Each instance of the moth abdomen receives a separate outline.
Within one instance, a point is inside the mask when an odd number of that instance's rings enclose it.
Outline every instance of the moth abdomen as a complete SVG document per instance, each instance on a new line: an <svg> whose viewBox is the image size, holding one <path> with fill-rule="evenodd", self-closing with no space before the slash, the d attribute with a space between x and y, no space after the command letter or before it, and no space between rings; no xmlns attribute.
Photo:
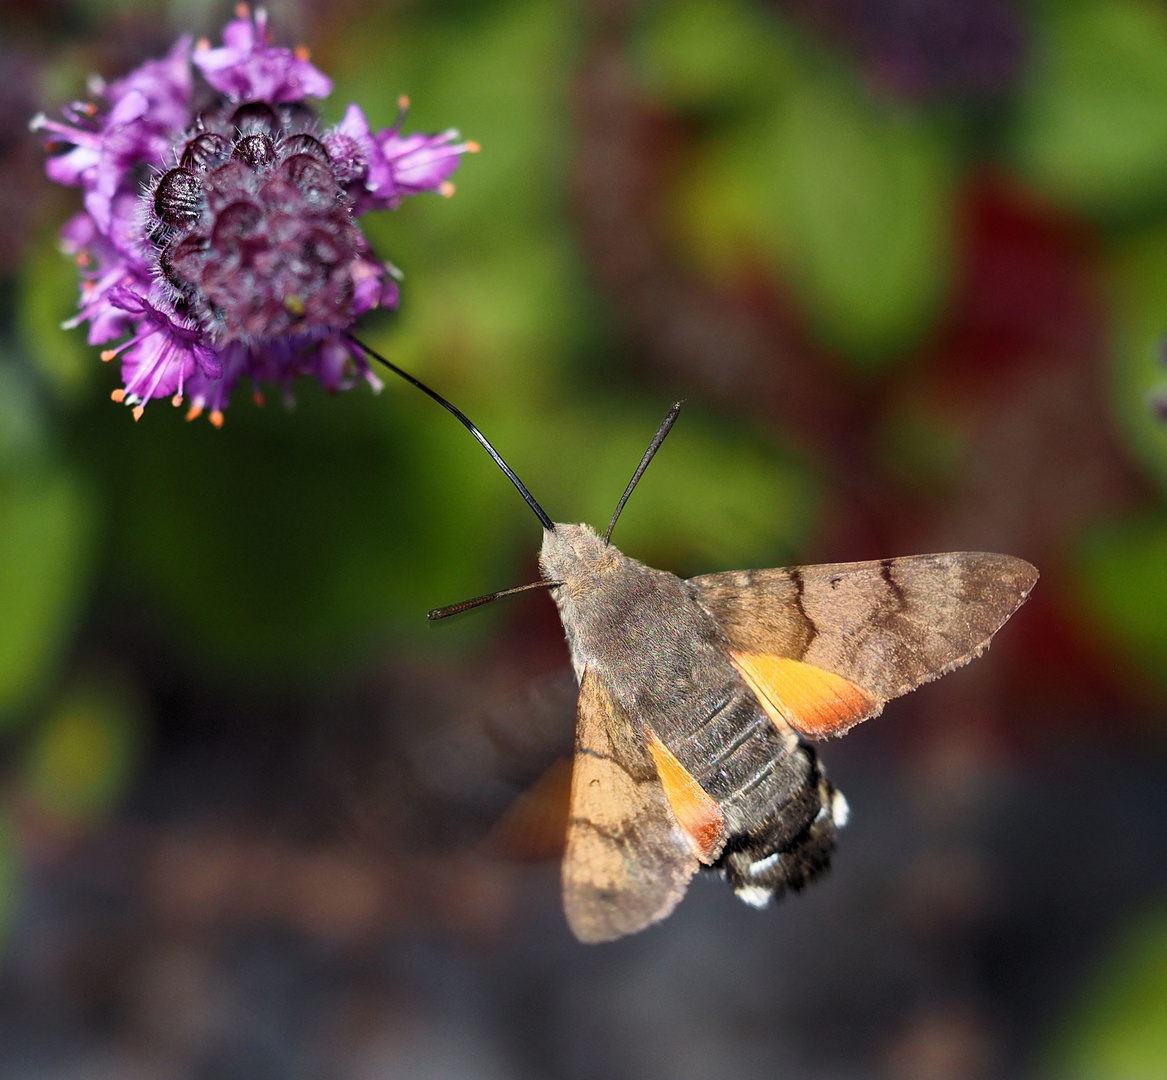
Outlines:
<svg viewBox="0 0 1167 1080"><path fill-rule="evenodd" d="M839 830L845 824L849 812L845 797L827 780L813 750L801 744L796 753L804 758L809 768L805 782L784 802L775 806L761 823L730 837L714 869L721 871L738 896L751 906L764 907L773 899L780 898L787 892L797 892L828 870Z"/></svg>

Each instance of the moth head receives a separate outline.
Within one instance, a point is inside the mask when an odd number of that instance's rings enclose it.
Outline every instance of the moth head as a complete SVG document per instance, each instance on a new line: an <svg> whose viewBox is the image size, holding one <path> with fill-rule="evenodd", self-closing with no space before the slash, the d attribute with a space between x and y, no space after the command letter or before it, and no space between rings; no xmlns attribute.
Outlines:
<svg viewBox="0 0 1167 1080"><path fill-rule="evenodd" d="M615 561L614 549L587 524L567 524L557 523L554 531L545 530L540 556L540 568L545 581L563 583L570 591L574 585L581 583L601 572L605 565Z"/></svg>

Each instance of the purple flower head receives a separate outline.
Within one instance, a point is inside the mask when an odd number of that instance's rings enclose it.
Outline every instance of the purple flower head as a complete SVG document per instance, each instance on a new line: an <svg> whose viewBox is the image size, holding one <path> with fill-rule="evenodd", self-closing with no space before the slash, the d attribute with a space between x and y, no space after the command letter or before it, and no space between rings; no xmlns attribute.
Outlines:
<svg viewBox="0 0 1167 1080"><path fill-rule="evenodd" d="M149 61L121 80L93 85L106 104L75 103L64 109L65 123L37 117L31 126L51 134L47 172L54 181L82 188L85 208L62 229L62 245L82 270L79 314L65 325L88 323L91 345L123 340L101 356L121 359L123 385L112 397L133 407L137 419L150 398L190 399L190 419L207 409L217 427L238 379L263 380L288 386L301 375L313 375L331 392L364 381L380 387L348 333L357 319L372 308L398 305L400 272L373 254L356 217L372 209L394 209L403 198L425 192L453 193L449 178L473 143L461 142L456 132L403 135L404 105L392 128L373 133L359 107L351 104L337 128L324 130L305 98L327 96L332 82L310 63L305 52L269 45L266 13L240 6L218 49L183 37L163 60ZM195 112L192 61L208 85L210 102Z"/></svg>

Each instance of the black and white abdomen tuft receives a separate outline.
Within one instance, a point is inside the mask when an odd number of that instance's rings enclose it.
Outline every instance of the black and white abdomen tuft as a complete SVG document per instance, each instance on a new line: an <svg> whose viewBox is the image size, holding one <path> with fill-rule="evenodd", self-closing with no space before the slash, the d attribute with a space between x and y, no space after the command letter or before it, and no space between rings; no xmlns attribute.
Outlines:
<svg viewBox="0 0 1167 1080"><path fill-rule="evenodd" d="M801 743L793 753L806 768L804 783L784 802L755 827L730 837L715 868L723 872L730 885L745 903L760 909L789 891L798 892L829 868L839 829L846 824L849 814L846 798L826 779L814 749Z"/></svg>

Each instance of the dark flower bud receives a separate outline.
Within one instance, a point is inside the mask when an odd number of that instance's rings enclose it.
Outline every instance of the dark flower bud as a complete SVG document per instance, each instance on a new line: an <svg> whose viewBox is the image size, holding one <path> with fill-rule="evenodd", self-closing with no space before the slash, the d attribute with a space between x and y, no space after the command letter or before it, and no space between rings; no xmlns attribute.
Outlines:
<svg viewBox="0 0 1167 1080"><path fill-rule="evenodd" d="M319 208L326 207L334 202L341 191L328 165L318 159L307 154L296 154L285 161L278 170L278 175L290 182L301 192L309 205Z"/></svg>
<svg viewBox="0 0 1167 1080"><path fill-rule="evenodd" d="M286 159L298 154L306 154L326 163L331 161L330 155L324 145L316 138L306 133L301 132L282 138L278 145L278 152L281 157Z"/></svg>
<svg viewBox="0 0 1167 1080"><path fill-rule="evenodd" d="M278 108L283 130L287 132L299 132L314 128L318 122L318 118L315 112L301 101L281 103Z"/></svg>
<svg viewBox="0 0 1167 1080"><path fill-rule="evenodd" d="M404 105L393 127L374 133L357 105L350 105L341 124L326 130L304 98L328 96L330 82L301 52L269 44L266 14L240 5L218 48L182 37L163 61L150 61L123 79L103 85L108 104L75 103L66 109L66 124L38 116L32 126L51 133L59 153L47 163L51 178L84 189L86 210L69 221L62 236L85 275L77 321L90 321L92 340L106 342L126 331L127 340L102 352L105 360L121 356L124 385L113 396L132 405L137 419L151 398L189 399L191 419L206 409L216 427L239 377L271 378L287 387L298 374L313 373L332 391L369 374L364 356L347 336L356 319L374 308L397 305L396 269L374 256L355 219L369 210L396 207L403 197L427 191L447 193L461 154L477 148L450 130L435 135L403 134ZM191 84L192 59L205 85Z"/></svg>
<svg viewBox="0 0 1167 1080"><path fill-rule="evenodd" d="M299 213L303 208L305 200L302 192L293 184L278 174L267 181L259 190L258 197L263 206L273 212L282 212Z"/></svg>
<svg viewBox="0 0 1167 1080"><path fill-rule="evenodd" d="M273 109L265 102L260 101L243 104L231 114L230 123L244 136L255 134L263 134L272 137L281 129L282 122Z"/></svg>
<svg viewBox="0 0 1167 1080"><path fill-rule="evenodd" d="M344 260L337 240L325 229L320 228L312 231L303 238L301 249L303 258L308 265L320 267L322 271L327 271Z"/></svg>
<svg viewBox="0 0 1167 1080"><path fill-rule="evenodd" d="M203 194L200 181L190 170L179 167L171 170L162 177L155 192L154 211L161 222L175 227L188 226L198 221L203 205Z"/></svg>
<svg viewBox="0 0 1167 1080"><path fill-rule="evenodd" d="M166 280L181 293L188 296L194 293L200 284L205 254L209 248L209 241L205 236L194 234L172 241L159 255L159 267Z"/></svg>
<svg viewBox="0 0 1167 1080"><path fill-rule="evenodd" d="M202 183L208 204L213 212L217 212L254 190L256 178L254 172L239 160L232 160L207 174Z"/></svg>
<svg viewBox="0 0 1167 1080"><path fill-rule="evenodd" d="M271 138L265 134L250 134L239 139L235 146L233 157L242 161L255 170L265 169L273 164L275 160L275 149Z"/></svg>
<svg viewBox="0 0 1167 1080"><path fill-rule="evenodd" d="M187 141L183 149L180 160L181 167L195 171L204 172L217 167L225 162L231 154L231 146L222 135L212 132L204 132Z"/></svg>
<svg viewBox="0 0 1167 1080"><path fill-rule="evenodd" d="M260 234L260 226L264 217L263 211L253 203L240 201L228 206L217 215L212 235L212 242L217 250L222 251L230 249Z"/></svg>

